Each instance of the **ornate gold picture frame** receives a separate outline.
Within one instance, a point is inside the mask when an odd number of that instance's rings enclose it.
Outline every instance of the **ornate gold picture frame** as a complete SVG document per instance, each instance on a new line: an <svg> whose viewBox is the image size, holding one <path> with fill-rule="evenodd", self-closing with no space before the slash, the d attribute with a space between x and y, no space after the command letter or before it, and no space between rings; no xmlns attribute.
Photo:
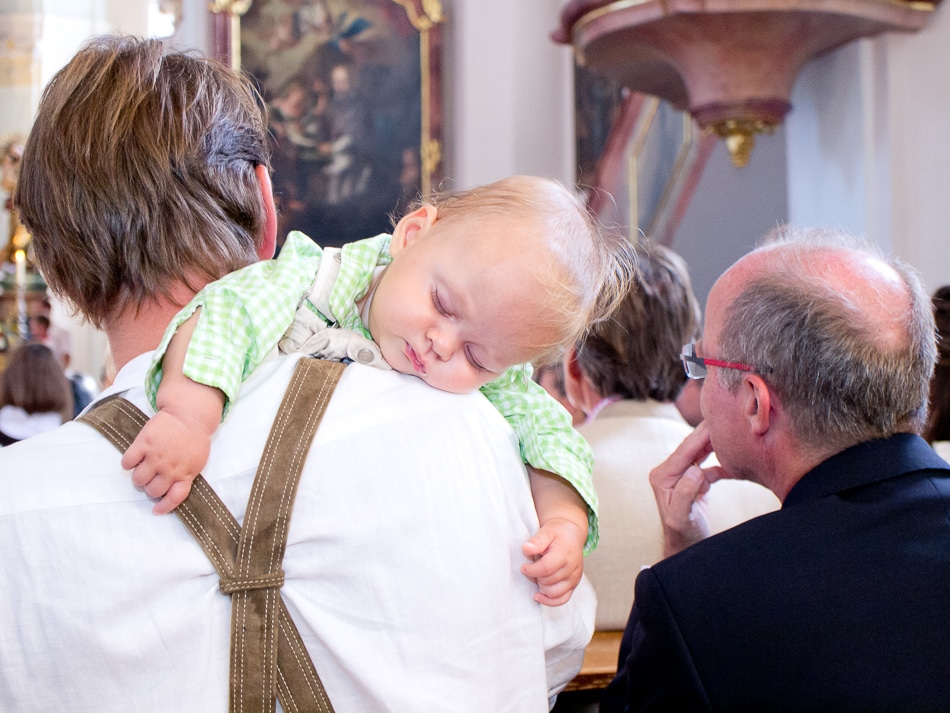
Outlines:
<svg viewBox="0 0 950 713"><path fill-rule="evenodd" d="M289 230L302 230L323 246L335 245L389 231L391 215L399 215L410 201L428 194L441 177L442 137L441 69L441 26L444 20L440 0L255 0L241 8L239 56L241 68L253 77L270 109L275 192L280 210L279 242Z"/></svg>
<svg viewBox="0 0 950 713"><path fill-rule="evenodd" d="M575 76L578 180L588 191L588 205L600 219L621 229L635 242L642 236L670 246L715 142L714 137L701 133L688 113L674 109L669 103L653 96L629 90L578 65Z"/></svg>

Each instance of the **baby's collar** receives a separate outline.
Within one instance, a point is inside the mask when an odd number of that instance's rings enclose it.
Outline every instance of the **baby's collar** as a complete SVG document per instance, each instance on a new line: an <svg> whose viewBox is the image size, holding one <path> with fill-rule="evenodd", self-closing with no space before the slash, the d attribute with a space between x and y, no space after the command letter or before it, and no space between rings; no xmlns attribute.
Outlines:
<svg viewBox="0 0 950 713"><path fill-rule="evenodd" d="M364 328L369 332L369 318L371 305L382 276L388 266L387 264L376 268L374 271L372 280L365 296L359 304L359 311L360 319Z"/></svg>

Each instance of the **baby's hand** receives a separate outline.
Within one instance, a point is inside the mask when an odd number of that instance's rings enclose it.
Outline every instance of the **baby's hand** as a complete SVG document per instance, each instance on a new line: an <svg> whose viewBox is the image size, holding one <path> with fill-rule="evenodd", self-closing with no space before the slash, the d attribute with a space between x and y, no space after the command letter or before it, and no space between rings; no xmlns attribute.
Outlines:
<svg viewBox="0 0 950 713"><path fill-rule="evenodd" d="M162 514L171 512L187 498L194 480L207 463L210 451L210 435L204 427L164 410L160 410L147 423L122 458L121 464L124 469L133 470L132 479L133 483L144 488L146 494L153 498L160 498L153 508L153 513Z"/></svg>
<svg viewBox="0 0 950 713"><path fill-rule="evenodd" d="M542 604L549 606L558 606L566 603L579 583L583 572L583 548L588 532L580 532L577 524L566 518L554 518L544 523L533 537L523 545L523 553L536 561L522 566L521 570L524 575L537 582L540 591L533 598Z"/></svg>

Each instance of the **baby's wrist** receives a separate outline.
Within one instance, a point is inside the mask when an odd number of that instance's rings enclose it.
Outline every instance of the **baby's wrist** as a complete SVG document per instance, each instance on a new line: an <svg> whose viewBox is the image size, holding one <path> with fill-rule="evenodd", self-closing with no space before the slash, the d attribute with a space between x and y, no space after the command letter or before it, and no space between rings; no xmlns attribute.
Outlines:
<svg viewBox="0 0 950 713"><path fill-rule="evenodd" d="M189 432L201 437L210 438L217 428L218 421L209 414L199 415L189 411L181 411L173 406L166 405L159 407L158 412L172 418L181 426Z"/></svg>
<svg viewBox="0 0 950 713"><path fill-rule="evenodd" d="M540 524L543 527L558 527L562 528L566 526L577 536L571 538L576 540L580 547L584 547L588 538L588 524L586 519L582 522L576 518L568 515L559 514L548 518Z"/></svg>

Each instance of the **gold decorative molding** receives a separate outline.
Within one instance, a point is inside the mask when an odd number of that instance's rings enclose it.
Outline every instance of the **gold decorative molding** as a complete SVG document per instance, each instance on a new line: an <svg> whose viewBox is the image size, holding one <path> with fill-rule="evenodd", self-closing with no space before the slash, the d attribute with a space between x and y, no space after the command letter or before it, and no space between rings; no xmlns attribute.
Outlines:
<svg viewBox="0 0 950 713"><path fill-rule="evenodd" d="M251 5L253 0L212 0L209 6L210 11L217 14L223 12L238 16L245 14Z"/></svg>
<svg viewBox="0 0 950 713"><path fill-rule="evenodd" d="M727 119L710 125L706 130L724 139L733 164L738 168L742 168L747 165L755 144L755 138L757 134L772 134L778 125L754 119Z"/></svg>
<svg viewBox="0 0 950 713"><path fill-rule="evenodd" d="M229 19L226 41L228 45L227 58L231 67L235 70L241 70L240 23L240 17L245 14L252 4L252 0L212 0L208 9L217 16L224 15Z"/></svg>
<svg viewBox="0 0 950 713"><path fill-rule="evenodd" d="M421 0L421 8L417 9L415 0L392 0L397 4L404 8L410 21L415 29L421 32L427 31L435 25L445 21L441 0Z"/></svg>
<svg viewBox="0 0 950 713"><path fill-rule="evenodd" d="M443 23L446 19L440 0L421 0L420 4L415 0L392 0L404 9L410 22L420 35L421 107L421 137L420 141L421 185L421 192L424 197L432 194L432 178L437 172L443 158L441 142L432 136L433 96L432 65L431 67L432 51L429 32L437 25Z"/></svg>

